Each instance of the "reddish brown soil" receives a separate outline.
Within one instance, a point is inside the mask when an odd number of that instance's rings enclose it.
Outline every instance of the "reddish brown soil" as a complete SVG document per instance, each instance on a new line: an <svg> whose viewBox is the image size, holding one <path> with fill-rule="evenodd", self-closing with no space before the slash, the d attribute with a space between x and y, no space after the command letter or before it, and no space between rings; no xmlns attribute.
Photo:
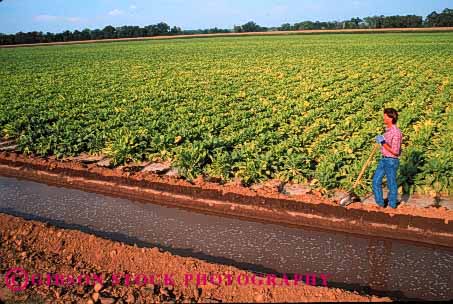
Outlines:
<svg viewBox="0 0 453 304"><path fill-rule="evenodd" d="M106 180L117 178L138 181L143 181L192 189L193 194L200 194L205 190L212 190L224 194L230 193L252 198L253 197L262 197L308 203L316 205L323 204L338 206L338 203L322 196L318 193L311 194L290 196L278 192L274 189L268 187L264 187L256 190L233 183L223 185L216 183L204 181L201 177L191 182L183 179L159 175L147 172L128 172L119 167L112 169L101 167L94 164L87 165L80 162L70 161L61 161L30 156L25 156L18 153L4 152L0 152L0 164L5 164L14 165L15 162L20 166L27 164L56 173L71 173L78 172L82 174L87 173L106 177ZM420 208L402 205L396 209L386 208L382 208L372 205L366 205L359 203L355 203L348 206L348 209L375 211L393 216L403 214L435 219L441 219L449 222L453 220L453 212L445 208Z"/></svg>
<svg viewBox="0 0 453 304"><path fill-rule="evenodd" d="M453 27L438 27L434 28L396 28L374 29L351 29L329 30L309 30L287 31L263 32L237 33L228 33L206 34L183 35L161 36L147 37L125 38L79 41L44 43L26 44L6 45L1 45L0 48L30 47L35 46L48 46L57 45L80 44L104 42L134 41L149 40L175 39L188 38L204 38L215 37L246 36L291 35L312 34L335 33L368 33L417 32L444 32L453 31Z"/></svg>
<svg viewBox="0 0 453 304"><path fill-rule="evenodd" d="M389 301L390 299L357 294L352 292L320 286L311 286L300 283L294 287L294 281L287 281L292 286L252 285L240 285L234 282L229 285L225 279L221 284L213 284L208 281L206 285L202 282L196 285L196 274L229 274L236 279L239 275L252 277L252 274L233 267L208 263L197 259L174 256L166 252L161 252L156 248L139 248L100 238L78 231L60 229L38 222L26 220L0 213L0 235L1 239L0 252L0 301L15 301L36 300L48 303L94 303L93 298L99 300L95 303L144 303L165 302L169 303L220 302L271 302L346 301ZM30 275L50 273L76 277L81 274L100 274L104 279L101 285L94 287L94 281L87 286L72 285L58 286L44 284L40 286L29 285L24 291L12 292L5 284L6 274L12 267L20 267L26 270ZM174 284L167 284L157 277L154 283L141 286L132 282L130 286L124 286L124 281L116 286L111 279L113 274L129 274L133 277L140 274L172 274ZM195 279L186 285L184 279L185 274L193 274ZM276 285L282 284L283 279L276 279ZM94 288L99 289L96 294Z"/></svg>
<svg viewBox="0 0 453 304"><path fill-rule="evenodd" d="M422 242L451 247L453 243L453 212L443 208L419 208L402 205L396 210L358 203L353 204L346 208L341 207L335 202L314 194L290 196L278 192L275 187L264 187L253 190L233 183L225 185L203 181L201 177L191 183L186 180L158 175L147 172L135 172L129 168L119 168L111 169L74 161L62 161L25 156L16 153L2 152L0 156L0 169L3 175L18 177L90 191L192 209L207 212L292 225L314 227L340 231Z"/></svg>

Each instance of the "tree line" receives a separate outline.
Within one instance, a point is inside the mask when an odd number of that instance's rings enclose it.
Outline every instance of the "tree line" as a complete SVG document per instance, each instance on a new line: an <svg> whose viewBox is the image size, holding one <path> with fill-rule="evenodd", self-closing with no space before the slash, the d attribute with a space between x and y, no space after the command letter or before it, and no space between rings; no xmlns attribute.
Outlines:
<svg viewBox="0 0 453 304"><path fill-rule="evenodd" d="M61 42L75 41L94 40L108 39L125 38L131 38L146 37L164 35L170 35L181 34L182 32L181 28L175 26L170 28L168 24L163 22L156 24L143 27L137 26L128 26L114 27L109 25L101 29L92 30L88 29L71 31L68 30L63 32L54 34L49 32L45 33L35 31L26 33L22 32L10 35L0 34L0 44L23 44L38 43Z"/></svg>
<svg viewBox="0 0 453 304"><path fill-rule="evenodd" d="M264 28L251 21L241 26L234 26L234 32L249 32L272 31L284 31L307 30L324 30L347 29L371 29L394 28L411 28L434 27L453 27L453 9L446 8L441 13L433 12L424 19L422 16L412 15L408 15L402 16L398 15L392 16L371 16L363 18L351 18L350 20L338 21L329 21L325 22L317 21L304 21L292 24L288 23L283 24L279 27Z"/></svg>
<svg viewBox="0 0 453 304"><path fill-rule="evenodd" d="M231 29L209 28L211 29L184 30L176 26L171 27L164 22L152 25L142 27L138 26L126 26L114 27L109 25L101 29L89 29L70 31L68 30L60 33L27 32L19 32L15 34L4 34L0 33L0 45L43 43L108 39L150 37L164 35L185 35L219 33L233 33L279 31L312 30L353 29L408 28L435 27L453 27L453 9L446 8L441 13L433 12L424 19L422 16L411 15L401 16L373 16L362 18L353 18L349 20L341 21L329 21L325 22L315 21L304 21L292 24L288 23L283 24L279 27L263 27L252 21L246 23L242 25L236 25Z"/></svg>

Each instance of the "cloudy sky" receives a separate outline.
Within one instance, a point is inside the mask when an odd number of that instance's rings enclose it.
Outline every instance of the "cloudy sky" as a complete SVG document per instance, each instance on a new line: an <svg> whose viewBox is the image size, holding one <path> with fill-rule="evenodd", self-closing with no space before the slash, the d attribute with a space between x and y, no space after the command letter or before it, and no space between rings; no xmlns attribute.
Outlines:
<svg viewBox="0 0 453 304"><path fill-rule="evenodd" d="M102 28L107 25L119 26L124 25L137 25L141 26L158 23L162 21L167 23L171 26L175 25L185 29L193 29L217 27L222 28L231 28L235 25L239 25L251 20L263 26L278 26L284 23L293 23L307 20L318 21L338 20L375 15L415 14L425 16L433 11L440 11L446 8L453 8L453 0L203 0L90 0L3 0L0 4L0 33L15 33L21 31L27 31L60 32L66 30Z"/></svg>

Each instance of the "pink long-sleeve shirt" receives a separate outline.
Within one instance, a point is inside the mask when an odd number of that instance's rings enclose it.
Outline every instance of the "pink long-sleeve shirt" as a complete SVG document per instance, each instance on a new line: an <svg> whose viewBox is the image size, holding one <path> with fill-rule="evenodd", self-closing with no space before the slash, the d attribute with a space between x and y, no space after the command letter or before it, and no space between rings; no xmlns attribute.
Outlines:
<svg viewBox="0 0 453 304"><path fill-rule="evenodd" d="M382 146L381 151L384 157L399 157L401 153L401 145L403 136L402 133L399 128L396 127L396 125L392 125L392 127L388 128L386 128L386 132L384 134L385 141L391 148L393 152L397 153L397 156L394 155Z"/></svg>

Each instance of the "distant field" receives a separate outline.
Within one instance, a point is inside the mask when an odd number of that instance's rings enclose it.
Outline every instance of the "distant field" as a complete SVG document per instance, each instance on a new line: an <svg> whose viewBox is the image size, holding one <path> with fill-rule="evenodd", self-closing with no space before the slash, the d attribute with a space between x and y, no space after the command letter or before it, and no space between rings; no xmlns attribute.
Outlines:
<svg viewBox="0 0 453 304"><path fill-rule="evenodd" d="M171 159L188 179L201 174L226 180L238 177L248 184L272 178L308 183L323 189L344 188L351 186L372 147L374 136L383 132L382 111L384 107L394 107L401 112L399 124L405 135L401 168L401 182L409 191L453 193L453 33L388 34L232 37L180 40L167 40L9 49L0 49L0 137L16 138L23 152L62 157L87 152L108 154L118 165L130 160ZM362 190L368 191L372 170L368 170Z"/></svg>
<svg viewBox="0 0 453 304"><path fill-rule="evenodd" d="M376 33L410 33L415 32L419 33L442 32L453 32L453 27L428 27L426 28L392 28L370 29L345 29L323 30L305 30L283 31L253 32L235 33L237 32L229 33L197 34L183 35L155 36L147 37L125 38L104 39L96 40L73 41L44 43L25 44L5 45L0 45L0 48L32 47L39 46L64 45L77 44L102 43L110 42L129 41L157 40L170 39L184 39L201 38L224 37L255 36L269 36L286 35L327 34L340 33L338 34L347 33L351 34Z"/></svg>

